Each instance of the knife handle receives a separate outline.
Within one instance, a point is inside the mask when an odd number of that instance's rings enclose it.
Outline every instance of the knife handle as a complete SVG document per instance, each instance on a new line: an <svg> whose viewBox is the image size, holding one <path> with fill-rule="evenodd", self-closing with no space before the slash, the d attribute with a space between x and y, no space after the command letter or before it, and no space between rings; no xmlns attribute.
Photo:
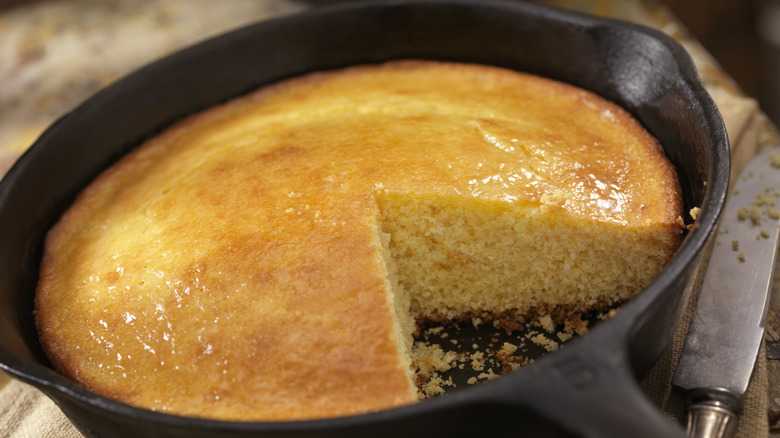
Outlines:
<svg viewBox="0 0 780 438"><path fill-rule="evenodd" d="M721 389L697 389L690 392L688 398L687 423L687 436L691 438L731 438L735 436L738 420L737 413L739 406L739 399L729 392Z"/></svg>

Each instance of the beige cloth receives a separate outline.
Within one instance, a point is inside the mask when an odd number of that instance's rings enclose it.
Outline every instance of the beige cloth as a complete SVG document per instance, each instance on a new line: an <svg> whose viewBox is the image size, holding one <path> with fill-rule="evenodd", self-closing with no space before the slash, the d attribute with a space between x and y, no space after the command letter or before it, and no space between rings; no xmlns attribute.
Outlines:
<svg viewBox="0 0 780 438"><path fill-rule="evenodd" d="M78 438L83 437L72 425L51 400L35 389L18 381L10 381L0 392L0 437L15 438Z"/></svg>

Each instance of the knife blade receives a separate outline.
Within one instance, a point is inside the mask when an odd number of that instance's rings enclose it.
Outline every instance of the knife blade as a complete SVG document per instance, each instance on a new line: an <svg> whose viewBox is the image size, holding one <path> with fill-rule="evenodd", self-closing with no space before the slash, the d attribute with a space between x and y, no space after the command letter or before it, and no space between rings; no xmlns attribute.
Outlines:
<svg viewBox="0 0 780 438"><path fill-rule="evenodd" d="M692 437L729 437L735 434L741 399L747 388L763 337L778 243L778 227L780 223L780 147L772 147L763 151L748 164L734 183L725 205L693 317L673 380L675 386L687 391L687 434Z"/></svg>

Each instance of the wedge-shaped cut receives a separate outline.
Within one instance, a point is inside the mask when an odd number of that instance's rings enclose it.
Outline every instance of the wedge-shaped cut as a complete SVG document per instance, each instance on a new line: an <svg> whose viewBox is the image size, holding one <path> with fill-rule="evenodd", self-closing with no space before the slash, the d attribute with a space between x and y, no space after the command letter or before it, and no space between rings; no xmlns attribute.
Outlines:
<svg viewBox="0 0 780 438"><path fill-rule="evenodd" d="M679 246L680 191L675 172L655 140L623 110L583 90L541 78L486 66L422 62L398 62L309 75L268 87L186 119L139 147L89 185L48 235L36 300L36 319L43 347L58 370L95 391L134 405L184 415L247 420L303 419L356 414L415 402L416 393L409 355L414 318L458 318L477 312L580 311L629 299L651 281Z"/></svg>

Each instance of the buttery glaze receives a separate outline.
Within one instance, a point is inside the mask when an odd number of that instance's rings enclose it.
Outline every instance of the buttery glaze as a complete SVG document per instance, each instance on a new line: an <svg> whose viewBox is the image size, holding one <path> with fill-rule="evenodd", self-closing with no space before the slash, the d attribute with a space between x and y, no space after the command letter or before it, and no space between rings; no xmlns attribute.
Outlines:
<svg viewBox="0 0 780 438"><path fill-rule="evenodd" d="M467 196L498 202L535 205L588 219L633 227L673 223L679 213L679 195L674 172L656 141L621 109L585 91L548 80L489 67L405 62L378 67L355 67L347 74L317 73L268 87L183 121L136 150L92 183L49 234L36 301L37 323L46 352L61 372L102 394L156 410L229 419L270 419L311 418L359 413L411 403L416 399L392 333L393 321L374 243L375 194L381 191Z"/></svg>

